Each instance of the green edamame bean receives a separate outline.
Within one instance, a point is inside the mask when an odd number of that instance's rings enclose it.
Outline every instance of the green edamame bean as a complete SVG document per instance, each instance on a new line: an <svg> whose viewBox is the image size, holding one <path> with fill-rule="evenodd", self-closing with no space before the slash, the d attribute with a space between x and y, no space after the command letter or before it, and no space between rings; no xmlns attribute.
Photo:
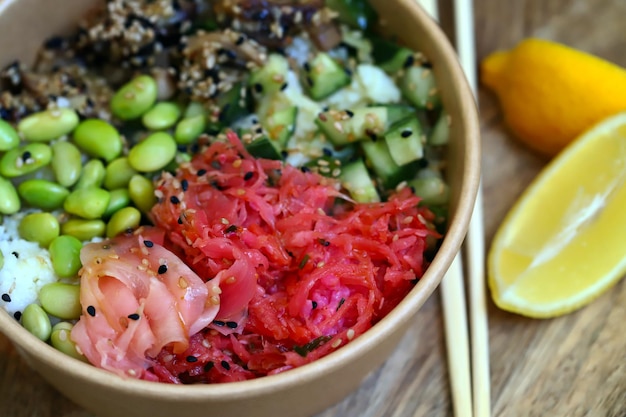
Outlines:
<svg viewBox="0 0 626 417"><path fill-rule="evenodd" d="M110 199L110 195L108 191L101 188L92 187L88 188L83 188L72 191L65 200L63 206L65 211L85 219L96 219L101 218L109 204Z"/></svg>
<svg viewBox="0 0 626 417"><path fill-rule="evenodd" d="M3 268L4 264L4 256L1 250L0 253L0 271Z"/></svg>
<svg viewBox="0 0 626 417"><path fill-rule="evenodd" d="M203 114L188 118L182 119L176 126L174 136L176 143L180 145L186 145L195 141L203 133L206 126L205 116Z"/></svg>
<svg viewBox="0 0 626 417"><path fill-rule="evenodd" d="M18 232L22 238L29 241L36 242L42 247L47 248L52 240L58 236L60 232L60 227L58 219L50 213L42 212L38 212L36 213L30 213L23 217L18 226Z"/></svg>
<svg viewBox="0 0 626 417"><path fill-rule="evenodd" d="M65 330L69 330L71 331L74 325L70 322L66 321L60 321L53 325L52 328L52 332L63 329Z"/></svg>
<svg viewBox="0 0 626 417"><path fill-rule="evenodd" d="M128 185L129 196L134 205L143 213L148 213L156 202L156 197L153 183L147 178L139 174L132 177Z"/></svg>
<svg viewBox="0 0 626 417"><path fill-rule="evenodd" d="M203 104L202 104L198 102L193 102L193 101L188 104L188 105L184 113L183 118L192 118L199 115L205 115L206 117L206 110Z"/></svg>
<svg viewBox="0 0 626 417"><path fill-rule="evenodd" d="M10 150L19 146L20 139L16 131L11 124L4 120L0 118L0 151L5 151Z"/></svg>
<svg viewBox="0 0 626 417"><path fill-rule="evenodd" d="M35 171L44 166L50 163L52 156L52 150L47 144L37 143L33 143L17 148L13 149L4 154L0 160L0 174L8 178L17 177Z"/></svg>
<svg viewBox="0 0 626 417"><path fill-rule="evenodd" d="M21 206L20 198L16 189L14 185L8 180L0 176L0 213L8 215L16 213L20 210Z"/></svg>
<svg viewBox="0 0 626 417"><path fill-rule="evenodd" d="M19 132L26 141L39 142L48 142L70 133L75 129L79 122L79 117L75 110L68 108L58 108L56 109L50 109L31 114L19 122L17 127Z"/></svg>
<svg viewBox="0 0 626 417"><path fill-rule="evenodd" d="M53 347L63 353L71 357L87 362L85 356L78 352L75 342L71 339L70 334L73 327L70 323L71 328L67 329L63 328L52 330L50 337L50 342Z"/></svg>
<svg viewBox="0 0 626 417"><path fill-rule="evenodd" d="M28 205L45 210L54 210L63 206L63 202L70 193L70 191L64 187L54 182L41 179L30 179L19 184L17 188L19 195Z"/></svg>
<svg viewBox="0 0 626 417"><path fill-rule="evenodd" d="M73 186L79 179L82 172L82 156L80 150L72 143L65 141L58 141L51 146L52 152L51 166L56 179L61 186L68 187Z"/></svg>
<svg viewBox="0 0 626 417"><path fill-rule="evenodd" d="M103 183L106 173L105 167L102 161L96 159L92 159L85 164L82 169L82 173L79 179L74 188L75 190L80 189L96 187L101 187Z"/></svg>
<svg viewBox="0 0 626 417"><path fill-rule="evenodd" d="M114 213L107 225L106 236L112 238L127 231L136 229L139 225L141 218L141 212L135 207L130 206L121 209Z"/></svg>
<svg viewBox="0 0 626 417"><path fill-rule="evenodd" d="M67 235L72 236L81 241L89 241L95 238L104 236L106 225L103 221L98 219L94 220L80 219L71 219L61 224L61 231L62 235Z"/></svg>
<svg viewBox="0 0 626 417"><path fill-rule="evenodd" d="M117 189L110 190L110 200L106 210L104 214L103 213L103 218L110 218L114 213L130 204L130 195L128 189L124 188L119 188Z"/></svg>
<svg viewBox="0 0 626 417"><path fill-rule="evenodd" d="M177 121L179 119L182 112L180 108L176 103L170 102L158 102L149 110L142 115L142 122L145 127L151 130L163 130L172 127Z"/></svg>
<svg viewBox="0 0 626 417"><path fill-rule="evenodd" d="M91 156L97 158L101 158L108 162L119 156L122 152L123 144L119 133L112 125L101 119L87 119L80 123L73 133L73 140L76 145L86 153Z"/></svg>
<svg viewBox="0 0 626 417"><path fill-rule="evenodd" d="M148 172L160 170L168 164L176 156L177 146L175 140L170 134L163 132L154 132L142 141L129 150L128 161L133 168L140 172Z"/></svg>
<svg viewBox="0 0 626 417"><path fill-rule="evenodd" d="M39 300L43 309L49 314L56 317L67 320L79 318L82 311L80 301L80 286L76 285L58 282L45 284L40 290L39 295Z"/></svg>
<svg viewBox="0 0 626 417"><path fill-rule="evenodd" d="M34 303L29 305L22 311L21 322L24 328L39 339L46 342L49 338L51 333L51 324L50 319L46 312L37 304Z"/></svg>
<svg viewBox="0 0 626 417"><path fill-rule="evenodd" d="M117 117L123 120L130 120L135 119L141 116L153 106L156 101L158 92L158 87L156 81L151 77L147 75L140 75L121 87L114 95L110 105L112 113Z"/></svg>
<svg viewBox="0 0 626 417"><path fill-rule="evenodd" d="M120 157L110 162L105 169L105 176L103 184L104 188L110 190L118 188L127 187L131 177L138 172L131 166L127 157Z"/></svg>
<svg viewBox="0 0 626 417"><path fill-rule="evenodd" d="M82 265L80 258L80 252L83 246L81 241L74 237L69 235L60 235L52 240L48 248L53 269L58 276L63 277L75 277Z"/></svg>

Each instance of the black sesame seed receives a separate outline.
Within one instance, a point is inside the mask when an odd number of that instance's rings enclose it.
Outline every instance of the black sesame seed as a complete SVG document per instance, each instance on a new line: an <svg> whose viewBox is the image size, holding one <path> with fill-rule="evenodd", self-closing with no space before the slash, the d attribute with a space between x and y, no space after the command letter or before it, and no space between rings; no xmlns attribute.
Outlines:
<svg viewBox="0 0 626 417"><path fill-rule="evenodd" d="M262 127L258 127L255 131L255 133L260 134L264 133L263 132L263 128Z"/></svg>
<svg viewBox="0 0 626 417"><path fill-rule="evenodd" d="M158 274L165 274L167 271L168 270L167 265L163 264L161 264L157 270Z"/></svg>
<svg viewBox="0 0 626 417"><path fill-rule="evenodd" d="M224 233L228 234L229 233L233 233L237 231L238 227L235 225L230 225L225 229Z"/></svg>
<svg viewBox="0 0 626 417"><path fill-rule="evenodd" d="M409 55L405 60L404 65L403 63L404 68L408 68L414 65L415 59L416 58L412 55Z"/></svg>
<svg viewBox="0 0 626 417"><path fill-rule="evenodd" d="M306 79L307 85L311 87L313 87L314 83L313 79L311 77L307 76Z"/></svg>
<svg viewBox="0 0 626 417"><path fill-rule="evenodd" d="M254 87L254 91L259 94L263 92L263 88L262 84L258 83L255 83L253 87Z"/></svg>
<svg viewBox="0 0 626 417"><path fill-rule="evenodd" d="M345 112L351 119L354 115L354 113L350 110L345 110Z"/></svg>
<svg viewBox="0 0 626 417"><path fill-rule="evenodd" d="M330 242L324 239L318 239L318 241L321 245L326 247L330 245Z"/></svg>
<svg viewBox="0 0 626 417"><path fill-rule="evenodd" d="M170 198L170 202L173 204L179 204L180 202L179 198L176 196L171 196Z"/></svg>
<svg viewBox="0 0 626 417"><path fill-rule="evenodd" d="M317 308L318 304L316 301L312 301L312 308L315 309Z"/></svg>
<svg viewBox="0 0 626 417"><path fill-rule="evenodd" d="M15 313L14 311L13 317L17 320L19 321L21 319L22 313L21 311L16 311Z"/></svg>
<svg viewBox="0 0 626 417"><path fill-rule="evenodd" d="M193 363L198 361L198 358L192 355L190 355L186 357L186 361L190 363Z"/></svg>
<svg viewBox="0 0 626 417"><path fill-rule="evenodd" d="M303 69L308 72L311 70L310 64L309 62L305 62L303 65Z"/></svg>
<svg viewBox="0 0 626 417"><path fill-rule="evenodd" d="M238 323L233 321L229 321L225 323L228 328L234 329L238 327Z"/></svg>
<svg viewBox="0 0 626 417"><path fill-rule="evenodd" d="M93 317L95 317L96 313L96 311L95 307L90 305L91 306L88 306L86 310L89 315Z"/></svg>
<svg viewBox="0 0 626 417"><path fill-rule="evenodd" d="M348 68L344 68L344 72L347 74L345 75L352 76L352 70L351 70Z"/></svg>
<svg viewBox="0 0 626 417"><path fill-rule="evenodd" d="M214 324L217 326L221 327L225 326L225 322L223 321L214 320L213 323Z"/></svg>
<svg viewBox="0 0 626 417"><path fill-rule="evenodd" d="M148 240L144 240L144 245L149 248L153 247L154 243L152 241Z"/></svg>
<svg viewBox="0 0 626 417"><path fill-rule="evenodd" d="M404 138L407 138L411 136L413 132L409 129L406 129L401 132L401 136Z"/></svg>
<svg viewBox="0 0 626 417"><path fill-rule="evenodd" d="M182 225L183 223L182 215L180 216L179 217L177 221L177 223Z"/></svg>
<svg viewBox="0 0 626 417"><path fill-rule="evenodd" d="M244 43L245 41L245 37L242 35L240 35L236 41L235 44L239 46L240 45Z"/></svg>
<svg viewBox="0 0 626 417"><path fill-rule="evenodd" d="M366 134L371 140L376 141L378 138L375 132L370 129L366 129L365 132Z"/></svg>
<svg viewBox="0 0 626 417"><path fill-rule="evenodd" d="M22 160L26 161L32 157L32 155L30 151L24 151L22 155Z"/></svg>
<svg viewBox="0 0 626 417"><path fill-rule="evenodd" d="M324 155L329 157L332 156L333 152L331 149L327 148L323 148L323 153Z"/></svg>
<svg viewBox="0 0 626 417"><path fill-rule="evenodd" d="M189 185L188 180L184 179L181 182L181 187L183 191L187 191Z"/></svg>
<svg viewBox="0 0 626 417"><path fill-rule="evenodd" d="M214 362L210 361L204 365L204 370L205 372L209 372L214 366Z"/></svg>
<svg viewBox="0 0 626 417"><path fill-rule="evenodd" d="M311 171L309 167L305 166L303 166L302 165L301 170L303 173L307 173Z"/></svg>
<svg viewBox="0 0 626 417"><path fill-rule="evenodd" d="M207 172L207 170L205 169L201 169L197 171L197 176L202 176L206 174Z"/></svg>
<svg viewBox="0 0 626 417"><path fill-rule="evenodd" d="M280 90L280 91L284 91L286 88L287 90L288 84L289 83L285 83L281 85Z"/></svg>
<svg viewBox="0 0 626 417"><path fill-rule="evenodd" d="M1 299L6 302L11 302L11 298L9 294L5 293L3 295L2 293Z"/></svg>
<svg viewBox="0 0 626 417"><path fill-rule="evenodd" d="M223 360L221 362L221 366L226 370L230 370L230 365L227 361Z"/></svg>
<svg viewBox="0 0 626 417"><path fill-rule="evenodd" d="M131 313L133 314L129 314L127 317L132 320L138 320L140 317L140 315L136 313Z"/></svg>
<svg viewBox="0 0 626 417"><path fill-rule="evenodd" d="M281 157L283 158L287 158L288 156L288 152L283 150L282 152L281 150Z"/></svg>
<svg viewBox="0 0 626 417"><path fill-rule="evenodd" d="M250 171L245 173L243 178L246 182L247 181L253 178L254 174L252 171Z"/></svg>

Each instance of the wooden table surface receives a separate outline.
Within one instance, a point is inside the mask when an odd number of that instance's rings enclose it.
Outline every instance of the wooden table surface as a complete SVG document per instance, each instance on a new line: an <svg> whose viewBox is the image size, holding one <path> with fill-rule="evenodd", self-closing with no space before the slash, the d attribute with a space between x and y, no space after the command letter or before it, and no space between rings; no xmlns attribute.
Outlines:
<svg viewBox="0 0 626 417"><path fill-rule="evenodd" d="M626 417L626 282L622 281L596 301L579 311L557 319L537 320L506 313L496 308L490 300L488 305L490 340L492 410L494 416ZM383 367L367 379L358 391L317 417L440 417L452 415L439 297L436 293L425 305L413 327ZM495 49L511 47L525 37L536 36L555 40L598 55L626 67L626 37L623 27L626 5L623 0L475 0L476 53L478 61ZM530 152L511 138L502 123L502 116L494 97L481 87L478 91L483 144L485 235L487 248L498 225L513 202L546 161ZM24 363L4 336L0 335L0 417L94 417L61 396ZM451 20L443 16L442 25L447 26Z"/></svg>

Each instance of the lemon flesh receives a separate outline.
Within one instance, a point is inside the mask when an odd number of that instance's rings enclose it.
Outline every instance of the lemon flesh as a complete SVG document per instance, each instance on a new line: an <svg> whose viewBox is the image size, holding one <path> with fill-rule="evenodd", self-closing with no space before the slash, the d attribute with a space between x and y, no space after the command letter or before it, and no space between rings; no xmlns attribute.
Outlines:
<svg viewBox="0 0 626 417"><path fill-rule="evenodd" d="M570 312L587 304L615 283L626 271L626 113L621 113L600 123L578 138L552 161L534 180L507 215L496 233L489 252L488 261L489 284L494 302L502 309L533 317L554 317Z"/></svg>

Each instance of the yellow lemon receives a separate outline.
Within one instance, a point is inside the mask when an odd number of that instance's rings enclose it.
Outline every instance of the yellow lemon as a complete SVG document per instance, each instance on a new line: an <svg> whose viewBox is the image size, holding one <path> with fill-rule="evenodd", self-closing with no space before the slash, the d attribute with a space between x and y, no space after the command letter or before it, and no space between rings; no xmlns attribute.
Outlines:
<svg viewBox="0 0 626 417"><path fill-rule="evenodd" d="M529 37L510 50L493 52L481 62L481 82L497 95L503 112L505 122L515 136L529 147L547 156L553 156L571 141L593 125L614 114L626 110L626 70L605 60L558 43Z"/></svg>
<svg viewBox="0 0 626 417"><path fill-rule="evenodd" d="M527 316L543 318L558 316L572 311L587 304L606 290L626 273L626 113L620 113L601 122L578 138L547 165L524 192L509 212L495 235L488 254L488 278L493 299L500 308Z"/></svg>

